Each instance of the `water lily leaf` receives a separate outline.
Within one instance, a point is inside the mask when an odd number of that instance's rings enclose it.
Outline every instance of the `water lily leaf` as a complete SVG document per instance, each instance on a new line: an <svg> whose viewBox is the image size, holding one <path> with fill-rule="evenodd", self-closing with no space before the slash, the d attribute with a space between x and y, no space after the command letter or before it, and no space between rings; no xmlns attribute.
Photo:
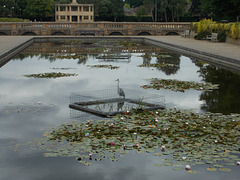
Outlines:
<svg viewBox="0 0 240 180"><path fill-rule="evenodd" d="M173 170L177 171L181 171L185 169L182 167L173 167Z"/></svg>
<svg viewBox="0 0 240 180"><path fill-rule="evenodd" d="M214 167L219 168L221 168L225 166L221 164L220 164L215 164Z"/></svg>
<svg viewBox="0 0 240 180"><path fill-rule="evenodd" d="M209 171L217 171L217 168L212 168L210 167L206 169Z"/></svg>
<svg viewBox="0 0 240 180"><path fill-rule="evenodd" d="M197 174L198 172L194 170L188 170L187 172L190 174Z"/></svg>
<svg viewBox="0 0 240 180"><path fill-rule="evenodd" d="M155 166L160 167L164 166L161 164L155 164Z"/></svg>
<svg viewBox="0 0 240 180"><path fill-rule="evenodd" d="M220 168L220 170L226 172L230 172L232 170L229 168Z"/></svg>

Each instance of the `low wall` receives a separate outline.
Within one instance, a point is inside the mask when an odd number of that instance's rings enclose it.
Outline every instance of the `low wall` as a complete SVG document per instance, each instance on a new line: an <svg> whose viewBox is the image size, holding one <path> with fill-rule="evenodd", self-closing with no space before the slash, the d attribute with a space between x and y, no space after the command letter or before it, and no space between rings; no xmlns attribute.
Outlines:
<svg viewBox="0 0 240 180"><path fill-rule="evenodd" d="M227 43L237 44L240 45L240 39L236 40L229 37L227 37L226 40Z"/></svg>

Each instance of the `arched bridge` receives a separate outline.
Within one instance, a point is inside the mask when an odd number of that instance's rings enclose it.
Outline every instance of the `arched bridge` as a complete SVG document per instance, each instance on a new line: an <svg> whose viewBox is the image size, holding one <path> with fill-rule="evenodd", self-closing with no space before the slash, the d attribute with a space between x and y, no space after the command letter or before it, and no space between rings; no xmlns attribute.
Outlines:
<svg viewBox="0 0 240 180"><path fill-rule="evenodd" d="M82 23L84 22L76 23L68 23L46 22L24 22L22 23L0 23L0 35L36 35L40 36L59 35L72 35L70 36L87 35L101 36L116 35L132 36L143 35L180 35L186 30L190 28L190 23L155 23L139 22L141 23L135 22L92 22Z"/></svg>

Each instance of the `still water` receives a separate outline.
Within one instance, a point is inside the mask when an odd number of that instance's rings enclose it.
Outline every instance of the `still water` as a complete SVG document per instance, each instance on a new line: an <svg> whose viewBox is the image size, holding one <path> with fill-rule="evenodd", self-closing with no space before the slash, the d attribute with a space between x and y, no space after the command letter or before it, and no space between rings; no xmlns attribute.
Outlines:
<svg viewBox="0 0 240 180"><path fill-rule="evenodd" d="M0 154L0 180L22 179L26 180L55 179L97 179L101 180L118 179L137 179L141 180L156 179L240 179L239 166L233 166L231 172L206 172L207 165L201 165L194 167L198 174L190 174L185 171L175 171L170 167L157 167L153 165L162 161L151 153L138 154L134 152L125 155L116 162L112 162L107 159L89 166L83 166L74 158L49 158L43 157L43 151L29 148L17 148L18 144L24 144L37 138L41 138L45 130L52 128L73 120L81 121L81 118L74 119L68 106L70 101L69 97L72 92L104 90L116 88L117 84L115 80L119 78L121 88L144 91L139 87L148 83L146 79L154 78L173 79L200 82L210 82L214 84L220 84L220 88L211 92L204 92L193 90L188 90L183 93L166 90L143 90L149 92L165 96L165 103L168 108L192 109L196 111L208 112L218 112L227 114L240 112L240 75L235 73L206 64L197 60L143 44L132 47L108 47L106 43L99 48L99 43L86 43L80 47L73 43L44 43L34 44L9 62L0 69ZM50 72L74 73L78 76L47 79L28 78L23 75ZM98 59L97 57L104 52L123 53L132 56L127 59ZM175 64L175 67L139 67L139 65L160 62ZM58 55L76 54L74 53L88 52L83 59L62 58ZM98 68L90 67L93 65L110 65L119 67L118 69ZM161 55L161 59L157 58L156 54Z"/></svg>

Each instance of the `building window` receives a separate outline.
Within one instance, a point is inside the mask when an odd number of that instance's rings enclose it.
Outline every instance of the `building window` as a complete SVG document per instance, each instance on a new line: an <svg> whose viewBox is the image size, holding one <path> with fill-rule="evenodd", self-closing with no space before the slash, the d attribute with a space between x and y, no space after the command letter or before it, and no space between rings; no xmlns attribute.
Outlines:
<svg viewBox="0 0 240 180"><path fill-rule="evenodd" d="M89 16L84 16L84 20L88 20L89 18Z"/></svg>
<svg viewBox="0 0 240 180"><path fill-rule="evenodd" d="M56 11L58 11L58 7L56 7Z"/></svg>
<svg viewBox="0 0 240 180"><path fill-rule="evenodd" d="M79 11L82 11L82 7L80 5L79 7Z"/></svg>
<svg viewBox="0 0 240 180"><path fill-rule="evenodd" d="M88 6L84 6L83 9L83 11L89 11L89 7Z"/></svg>
<svg viewBox="0 0 240 180"><path fill-rule="evenodd" d="M70 11L70 7L69 6L67 7L68 11Z"/></svg>
<svg viewBox="0 0 240 180"><path fill-rule="evenodd" d="M91 20L93 20L93 16L91 16Z"/></svg>
<svg viewBox="0 0 240 180"><path fill-rule="evenodd" d="M66 7L62 6L60 7L60 11L66 11Z"/></svg>
<svg viewBox="0 0 240 180"><path fill-rule="evenodd" d="M79 16L79 20L81 21L82 20L82 16Z"/></svg>
<svg viewBox="0 0 240 180"><path fill-rule="evenodd" d="M72 16L72 22L77 22L78 20L78 16Z"/></svg>
<svg viewBox="0 0 240 180"><path fill-rule="evenodd" d="M70 16L67 16L67 19L70 20Z"/></svg>
<svg viewBox="0 0 240 180"><path fill-rule="evenodd" d="M90 7L90 11L92 12L93 11L93 7Z"/></svg>
<svg viewBox="0 0 240 180"><path fill-rule="evenodd" d="M57 15L56 17L57 21L59 18Z"/></svg>
<svg viewBox="0 0 240 180"><path fill-rule="evenodd" d="M65 16L60 16L61 21L62 20L65 20Z"/></svg>
<svg viewBox="0 0 240 180"><path fill-rule="evenodd" d="M76 6L72 6L71 9L71 11L78 11L78 7Z"/></svg>

